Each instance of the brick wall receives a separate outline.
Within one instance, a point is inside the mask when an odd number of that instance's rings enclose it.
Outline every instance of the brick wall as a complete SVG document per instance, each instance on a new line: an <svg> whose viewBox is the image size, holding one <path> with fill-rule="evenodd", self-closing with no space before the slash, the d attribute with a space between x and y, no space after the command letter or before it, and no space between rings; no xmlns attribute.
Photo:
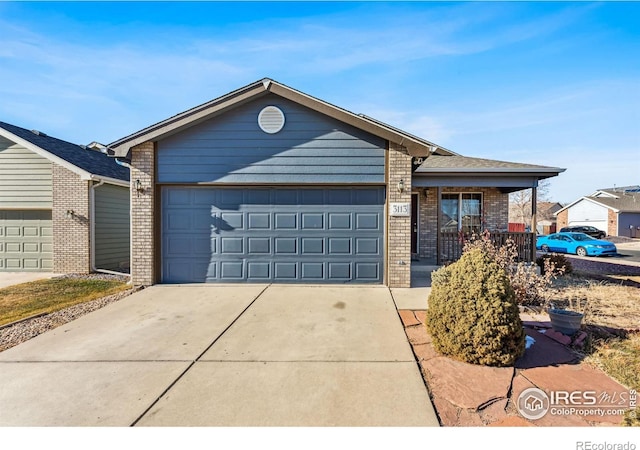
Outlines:
<svg viewBox="0 0 640 450"><path fill-rule="evenodd" d="M483 188L467 187L463 188L445 187L440 190L444 193L482 193L482 215L485 229L493 231L507 231L508 225L508 213L509 203L508 194L503 194L496 188ZM435 262L437 255L437 207L438 203L437 194L437 188L426 188L426 194L421 190L419 208L419 257Z"/></svg>
<svg viewBox="0 0 640 450"><path fill-rule="evenodd" d="M53 224L53 272L58 273L90 273L90 242L89 181L82 181L79 175L57 164L52 164L53 194L52 220ZM73 216L67 219L67 211L73 211Z"/></svg>
<svg viewBox="0 0 640 450"><path fill-rule="evenodd" d="M411 249L411 217L391 217L388 213L388 236L387 247L388 287L410 287ZM411 203L411 159L405 148L390 142L388 156L388 169L387 200L388 204L395 203ZM405 186L404 192L399 192L397 186L402 179Z"/></svg>
<svg viewBox="0 0 640 450"><path fill-rule="evenodd" d="M612 236L618 236L619 232L618 227L618 214L611 209L609 208L606 210L608 211L607 230L607 235Z"/></svg>
<svg viewBox="0 0 640 450"><path fill-rule="evenodd" d="M566 209L557 214L557 230L559 230L564 227L568 227L568 209Z"/></svg>
<svg viewBox="0 0 640 450"><path fill-rule="evenodd" d="M131 274L133 284L147 286L156 283L154 234L155 230L154 216L155 198L155 150L153 142L147 142L131 148L131 186L130 190L132 211L131 220L132 227L131 236L132 253L131 258ZM136 180L140 180L144 192L137 192L136 187Z"/></svg>

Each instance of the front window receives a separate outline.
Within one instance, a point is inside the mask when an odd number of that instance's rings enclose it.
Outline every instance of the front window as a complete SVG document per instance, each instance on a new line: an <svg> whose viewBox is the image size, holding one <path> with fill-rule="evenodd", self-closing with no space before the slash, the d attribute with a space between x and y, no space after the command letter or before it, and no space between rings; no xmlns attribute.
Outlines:
<svg viewBox="0 0 640 450"><path fill-rule="evenodd" d="M461 231L466 234L473 232L479 233L482 228L482 194L478 193L448 193L442 194L441 203L441 232L456 232Z"/></svg>

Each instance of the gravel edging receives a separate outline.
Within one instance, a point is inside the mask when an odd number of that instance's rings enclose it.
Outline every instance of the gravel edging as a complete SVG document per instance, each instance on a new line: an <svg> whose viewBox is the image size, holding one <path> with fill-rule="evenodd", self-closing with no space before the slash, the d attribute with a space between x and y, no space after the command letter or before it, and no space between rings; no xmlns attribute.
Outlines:
<svg viewBox="0 0 640 450"><path fill-rule="evenodd" d="M72 321L80 317L124 298L141 289L141 287L136 287L107 296L66 308L56 312L21 321L3 329L0 329L0 352L8 349L50 330Z"/></svg>

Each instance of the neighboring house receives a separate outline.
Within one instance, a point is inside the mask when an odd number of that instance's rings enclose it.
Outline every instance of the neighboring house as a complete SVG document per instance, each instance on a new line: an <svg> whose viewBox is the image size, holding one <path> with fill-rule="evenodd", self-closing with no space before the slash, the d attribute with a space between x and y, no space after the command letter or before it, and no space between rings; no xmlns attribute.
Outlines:
<svg viewBox="0 0 640 450"><path fill-rule="evenodd" d="M557 222L555 214L563 207L561 203L553 202L539 201L537 204L536 216L537 222L537 234L549 234L555 232L557 227ZM515 203L510 203L509 208L509 224L521 224L523 229L530 226L532 217L531 212L531 205L530 202L523 205Z"/></svg>
<svg viewBox="0 0 640 450"><path fill-rule="evenodd" d="M409 287L412 257L440 261L459 232L487 229L495 232L507 230L508 192L537 187L538 180L554 176L565 169L465 157L364 115L358 115L266 78L143 129L108 145L109 154L130 164L132 185L132 280L137 286L158 283L208 282L379 283L394 287Z"/></svg>
<svg viewBox="0 0 640 450"><path fill-rule="evenodd" d="M580 225L591 225L605 232L611 236L640 237L640 186L632 186L601 189L587 196L582 197L556 212L558 228Z"/></svg>
<svg viewBox="0 0 640 450"><path fill-rule="evenodd" d="M40 271L60 273L86 273L96 269L120 271L128 266L130 250L129 195L129 169L117 163L98 148L87 148L0 121L0 271Z"/></svg>

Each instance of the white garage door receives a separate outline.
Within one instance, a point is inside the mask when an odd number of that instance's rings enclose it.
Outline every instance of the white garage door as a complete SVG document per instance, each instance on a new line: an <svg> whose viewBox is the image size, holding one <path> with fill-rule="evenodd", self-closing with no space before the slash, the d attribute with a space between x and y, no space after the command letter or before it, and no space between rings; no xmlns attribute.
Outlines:
<svg viewBox="0 0 640 450"><path fill-rule="evenodd" d="M52 260L53 251L52 236L52 216L50 210L32 210L28 211L0 210L0 271L51 271L53 267Z"/></svg>

